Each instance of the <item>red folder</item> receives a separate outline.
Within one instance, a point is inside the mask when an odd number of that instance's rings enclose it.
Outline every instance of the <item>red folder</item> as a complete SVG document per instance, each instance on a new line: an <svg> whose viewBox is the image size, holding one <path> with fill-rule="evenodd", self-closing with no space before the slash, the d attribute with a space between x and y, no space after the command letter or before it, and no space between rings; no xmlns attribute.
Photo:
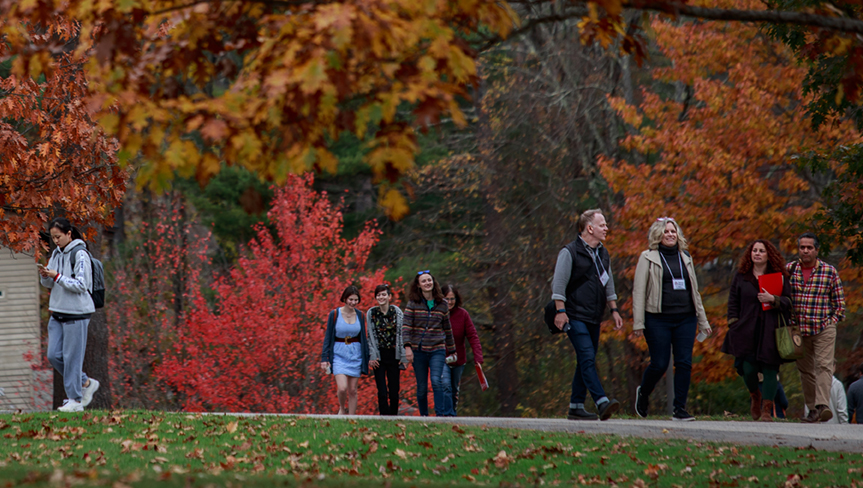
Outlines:
<svg viewBox="0 0 863 488"><path fill-rule="evenodd" d="M759 292L766 292L777 296L781 296L783 287L783 277L782 273L773 273L769 274L765 274L758 277L759 288L760 288ZM769 310L772 308L770 304L766 303L762 303L763 310Z"/></svg>
<svg viewBox="0 0 863 488"><path fill-rule="evenodd" d="M475 368L480 385L483 391L487 390L489 386L487 379L483 372L481 365L479 363L475 363Z"/></svg>

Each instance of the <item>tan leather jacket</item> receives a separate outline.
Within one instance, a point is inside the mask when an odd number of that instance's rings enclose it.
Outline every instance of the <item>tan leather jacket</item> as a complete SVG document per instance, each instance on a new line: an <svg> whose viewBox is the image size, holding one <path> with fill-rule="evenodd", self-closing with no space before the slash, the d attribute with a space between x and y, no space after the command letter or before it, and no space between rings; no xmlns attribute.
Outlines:
<svg viewBox="0 0 863 488"><path fill-rule="evenodd" d="M639 330L644 329L645 312L654 313L661 313L663 268L658 250L647 250L642 253L638 262L635 274L632 293L633 301L633 317L634 321L633 330ZM691 258L686 252L681 252L681 257L687 269L691 285L693 302L696 310L699 330L704 330L710 327L708 322L699 291L693 263Z"/></svg>

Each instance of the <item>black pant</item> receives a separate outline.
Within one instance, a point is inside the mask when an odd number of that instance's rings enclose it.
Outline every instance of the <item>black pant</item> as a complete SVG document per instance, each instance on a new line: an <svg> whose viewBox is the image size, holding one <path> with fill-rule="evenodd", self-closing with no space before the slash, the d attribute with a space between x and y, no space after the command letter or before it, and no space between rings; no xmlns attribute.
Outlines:
<svg viewBox="0 0 863 488"><path fill-rule="evenodd" d="M399 363L395 357L395 349L380 349L380 364L374 371L375 380L378 392L378 399L380 415L397 415L399 404L400 376Z"/></svg>

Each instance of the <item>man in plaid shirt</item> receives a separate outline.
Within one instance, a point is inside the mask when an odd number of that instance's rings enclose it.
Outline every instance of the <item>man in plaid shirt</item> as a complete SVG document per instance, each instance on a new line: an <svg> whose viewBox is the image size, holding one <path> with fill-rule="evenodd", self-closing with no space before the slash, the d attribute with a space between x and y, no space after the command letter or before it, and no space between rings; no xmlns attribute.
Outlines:
<svg viewBox="0 0 863 488"><path fill-rule="evenodd" d="M787 269L790 275L793 307L792 322L799 327L806 356L796 362L800 373L804 399L810 413L801 420L810 423L830 420L833 414L828 407L829 402L838 322L844 319L845 307L843 287L836 268L818 259L819 242L815 235L807 232L798 237L798 247L799 261L787 263Z"/></svg>

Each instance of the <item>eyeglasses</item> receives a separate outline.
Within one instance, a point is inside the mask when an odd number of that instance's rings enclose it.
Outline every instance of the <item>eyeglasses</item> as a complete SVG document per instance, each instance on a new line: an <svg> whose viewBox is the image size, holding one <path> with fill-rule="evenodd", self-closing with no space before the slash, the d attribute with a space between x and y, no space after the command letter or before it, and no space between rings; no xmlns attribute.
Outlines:
<svg viewBox="0 0 863 488"><path fill-rule="evenodd" d="M661 218L657 218L656 221L675 221L675 219L671 217L659 217Z"/></svg>
<svg viewBox="0 0 863 488"><path fill-rule="evenodd" d="M446 298L444 299L448 302L455 302L456 300L456 298Z"/></svg>
<svg viewBox="0 0 863 488"><path fill-rule="evenodd" d="M423 271L419 271L418 270L417 275L427 274L430 274L430 270L424 270Z"/></svg>

